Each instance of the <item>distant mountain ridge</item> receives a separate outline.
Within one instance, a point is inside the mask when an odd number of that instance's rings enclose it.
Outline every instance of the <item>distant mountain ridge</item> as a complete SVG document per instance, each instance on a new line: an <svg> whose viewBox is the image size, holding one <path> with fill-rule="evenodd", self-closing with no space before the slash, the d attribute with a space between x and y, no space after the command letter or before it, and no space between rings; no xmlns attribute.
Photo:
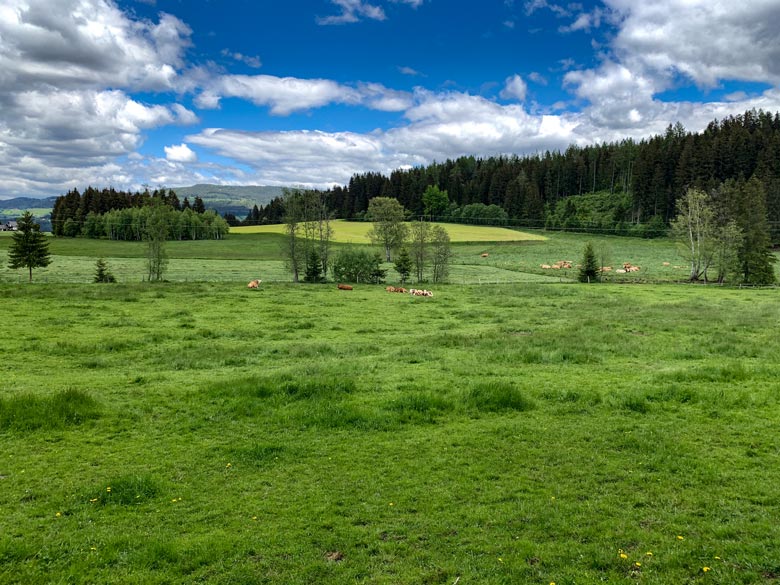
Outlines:
<svg viewBox="0 0 780 585"><path fill-rule="evenodd" d="M6 210L16 209L20 210L52 208L56 197L37 198L31 197L15 197L17 198L5 199L0 199L0 215Z"/></svg>
<svg viewBox="0 0 780 585"><path fill-rule="evenodd" d="M184 187L172 187L181 202L186 196L191 203L196 196L201 197L207 209L215 209L220 215L231 213L240 219L244 218L251 210L254 205L266 205L273 199L282 195L284 187L278 186L265 186L259 185L251 186L233 186L206 184L199 184L194 186Z"/></svg>

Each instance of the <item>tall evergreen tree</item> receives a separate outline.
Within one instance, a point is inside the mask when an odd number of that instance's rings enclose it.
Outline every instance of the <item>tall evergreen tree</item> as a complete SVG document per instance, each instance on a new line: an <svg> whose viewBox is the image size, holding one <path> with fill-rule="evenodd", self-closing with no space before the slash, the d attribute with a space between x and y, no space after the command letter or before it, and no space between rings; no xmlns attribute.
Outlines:
<svg viewBox="0 0 780 585"><path fill-rule="evenodd" d="M591 242L587 242L584 248L580 270L578 276L578 281L586 283L595 282L599 280L600 276L600 269L598 265L595 251Z"/></svg>
<svg viewBox="0 0 780 585"><path fill-rule="evenodd" d="M394 268L399 275L399 279L402 285L406 283L411 273L412 267L412 260L406 247L402 247L396 257Z"/></svg>
<svg viewBox="0 0 780 585"><path fill-rule="evenodd" d="M17 231L13 233L12 240L8 253L10 269L27 268L29 272L29 281L32 282L32 268L45 267L52 263L45 235L40 231L40 225L34 222L33 215L29 212L24 212L17 222Z"/></svg>
<svg viewBox="0 0 780 585"><path fill-rule="evenodd" d="M759 285L773 284L775 280L773 265L776 260L770 249L771 243L767 218L766 196L763 184L754 176L745 183L741 184L739 190L737 212L735 219L744 236L739 256L744 282Z"/></svg>

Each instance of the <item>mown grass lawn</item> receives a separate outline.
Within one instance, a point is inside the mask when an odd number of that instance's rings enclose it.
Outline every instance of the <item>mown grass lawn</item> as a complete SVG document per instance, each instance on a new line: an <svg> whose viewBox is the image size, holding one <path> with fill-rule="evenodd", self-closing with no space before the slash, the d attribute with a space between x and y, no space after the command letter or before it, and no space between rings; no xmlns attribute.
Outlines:
<svg viewBox="0 0 780 585"><path fill-rule="evenodd" d="M5 320L0 345L0 582L5 583L461 583L772 583L780 574L780 425L777 292L676 286L632 287L533 284L437 287L433 299L413 298L366 286L347 293L327 286L270 285L253 292L240 283L183 283L155 285L0 285Z"/></svg>

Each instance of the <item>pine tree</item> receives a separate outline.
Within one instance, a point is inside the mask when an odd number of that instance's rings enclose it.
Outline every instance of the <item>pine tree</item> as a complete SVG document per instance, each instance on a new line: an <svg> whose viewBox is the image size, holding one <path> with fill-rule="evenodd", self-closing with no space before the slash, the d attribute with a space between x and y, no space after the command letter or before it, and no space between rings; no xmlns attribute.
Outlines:
<svg viewBox="0 0 780 585"><path fill-rule="evenodd" d="M737 221L744 234L743 244L739 254L744 281L752 284L765 285L774 283L775 279L773 265L775 258L770 249L771 243L767 218L766 201L766 196L763 184L754 176L741 187L741 196L738 200L740 204Z"/></svg>
<svg viewBox="0 0 780 585"><path fill-rule="evenodd" d="M306 259L304 281L311 283L320 283L324 281L321 257L317 250L313 247L309 249Z"/></svg>
<svg viewBox="0 0 780 585"><path fill-rule="evenodd" d="M96 270L94 278L94 283L116 283L116 278L110 271L106 262L103 258L99 258L96 263Z"/></svg>
<svg viewBox="0 0 780 585"><path fill-rule="evenodd" d="M587 242L584 249L582 262L578 277L579 281L587 283L593 282L599 279L600 272L592 242Z"/></svg>
<svg viewBox="0 0 780 585"><path fill-rule="evenodd" d="M405 284L410 276L412 269L412 260L406 247L402 247L395 261L394 268L399 275L399 277L401 284Z"/></svg>
<svg viewBox="0 0 780 585"><path fill-rule="evenodd" d="M40 225L34 222L33 215L29 212L25 212L17 221L18 230L13 235L8 254L10 269L29 268L29 281L32 282L32 268L45 267L51 263L50 253L48 247L48 243L44 234L40 232Z"/></svg>

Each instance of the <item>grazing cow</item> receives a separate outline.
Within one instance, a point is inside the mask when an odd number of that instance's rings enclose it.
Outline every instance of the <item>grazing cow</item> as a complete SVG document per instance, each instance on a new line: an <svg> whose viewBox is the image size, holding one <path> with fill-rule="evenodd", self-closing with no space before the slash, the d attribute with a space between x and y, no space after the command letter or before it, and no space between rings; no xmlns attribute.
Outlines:
<svg viewBox="0 0 780 585"><path fill-rule="evenodd" d="M353 290L353 287L349 285L343 284L338 284L337 287L340 290Z"/></svg>
<svg viewBox="0 0 780 585"><path fill-rule="evenodd" d="M247 285L249 289L258 289L259 285L262 281L258 279L257 279L250 281Z"/></svg>

